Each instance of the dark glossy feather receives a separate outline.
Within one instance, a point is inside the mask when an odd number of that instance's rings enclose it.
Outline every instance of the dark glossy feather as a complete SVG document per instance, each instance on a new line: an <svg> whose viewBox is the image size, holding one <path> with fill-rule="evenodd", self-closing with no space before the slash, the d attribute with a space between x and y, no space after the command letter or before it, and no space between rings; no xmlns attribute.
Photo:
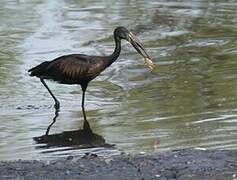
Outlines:
<svg viewBox="0 0 237 180"><path fill-rule="evenodd" d="M48 61L44 62L37 66L29 70L31 76L35 76L46 79L51 79L58 82L66 84L80 84L86 82L88 82L93 79L100 74L100 72L104 70L107 66L106 62L105 57L95 56L89 56L81 54L72 54L70 55L62 56L53 60L49 62Z"/></svg>
<svg viewBox="0 0 237 180"><path fill-rule="evenodd" d="M30 74L30 76L35 76L39 77L41 75L45 73L45 70L50 62L46 61L28 70L28 72L32 72Z"/></svg>

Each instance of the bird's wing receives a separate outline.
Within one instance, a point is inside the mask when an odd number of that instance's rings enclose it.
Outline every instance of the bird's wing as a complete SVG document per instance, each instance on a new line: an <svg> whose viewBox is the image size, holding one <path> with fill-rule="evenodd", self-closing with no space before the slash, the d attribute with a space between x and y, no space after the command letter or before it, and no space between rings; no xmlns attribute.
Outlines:
<svg viewBox="0 0 237 180"><path fill-rule="evenodd" d="M73 54L73 55L62 56L58 58L51 62L47 68L48 75L51 77L56 77L54 78L60 80L66 79L75 80L87 77L88 76L88 72L90 65L91 58L90 56L82 55L77 55Z"/></svg>

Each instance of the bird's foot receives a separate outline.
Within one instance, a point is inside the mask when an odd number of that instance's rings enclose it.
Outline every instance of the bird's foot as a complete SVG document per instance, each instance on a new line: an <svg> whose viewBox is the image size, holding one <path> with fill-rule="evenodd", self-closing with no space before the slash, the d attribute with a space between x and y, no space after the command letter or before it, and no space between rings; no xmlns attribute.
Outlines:
<svg viewBox="0 0 237 180"><path fill-rule="evenodd" d="M55 101L54 109L55 108L57 110L61 109L60 108L60 104L59 101Z"/></svg>

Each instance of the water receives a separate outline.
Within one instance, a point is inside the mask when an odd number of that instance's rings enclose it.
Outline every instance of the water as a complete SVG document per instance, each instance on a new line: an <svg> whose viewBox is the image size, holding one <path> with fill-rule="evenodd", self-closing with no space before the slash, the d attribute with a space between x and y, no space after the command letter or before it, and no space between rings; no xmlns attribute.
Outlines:
<svg viewBox="0 0 237 180"><path fill-rule="evenodd" d="M0 160L19 159L53 159L70 155L82 155L86 152L94 152L104 156L116 155L122 151L136 153L143 151L164 151L172 149L195 148L199 147L210 149L237 149L237 143L237 41L236 37L237 29L237 3L233 1L217 2L213 0L185 1L155 1L99 1L95 0L87 1L63 0L54 1L44 0L1 0L0 5L0 121ZM50 60L59 56L72 53L98 54L107 54L113 51L114 45L112 34L113 29L119 25L126 26L136 34L142 42L158 67L152 74L144 65L142 59L128 43L123 43L122 52L119 59L90 84L86 96L86 106L88 118L94 132L104 137L107 143L116 144L115 149L99 147L90 149L81 149L66 147L56 147L44 149L31 138L43 135L54 117L53 101L38 79L29 77L26 70L46 60ZM83 120L80 107L81 91L79 86L60 85L53 82L46 82L61 102L61 109L57 121L51 129L50 133L55 134L79 129L82 125Z"/></svg>

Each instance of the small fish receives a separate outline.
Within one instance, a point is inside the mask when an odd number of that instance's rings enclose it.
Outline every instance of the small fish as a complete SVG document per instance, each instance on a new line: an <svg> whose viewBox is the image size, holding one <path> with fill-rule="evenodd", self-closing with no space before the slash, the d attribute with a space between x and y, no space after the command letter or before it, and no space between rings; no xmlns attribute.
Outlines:
<svg viewBox="0 0 237 180"><path fill-rule="evenodd" d="M148 66L151 71L153 71L154 70L156 66L152 61L151 59L146 57L145 59L144 57L144 63Z"/></svg>

